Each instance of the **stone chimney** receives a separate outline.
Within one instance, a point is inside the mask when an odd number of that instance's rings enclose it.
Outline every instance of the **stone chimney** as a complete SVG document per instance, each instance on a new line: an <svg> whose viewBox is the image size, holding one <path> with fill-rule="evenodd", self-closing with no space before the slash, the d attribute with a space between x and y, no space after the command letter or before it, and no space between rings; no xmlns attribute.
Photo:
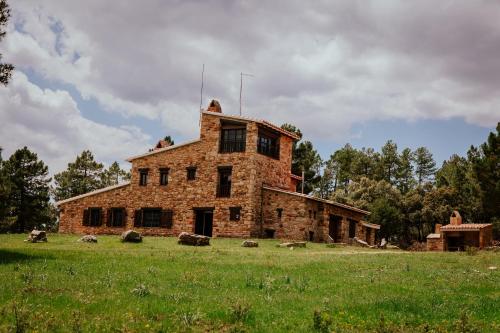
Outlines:
<svg viewBox="0 0 500 333"><path fill-rule="evenodd" d="M458 211L453 211L452 215L450 217L450 224L453 225L460 225L462 224L462 220L461 216Z"/></svg>
<svg viewBox="0 0 500 333"><path fill-rule="evenodd" d="M207 109L207 111L211 112L215 112L222 113L222 110L220 104L217 100L212 100L209 105Z"/></svg>
<svg viewBox="0 0 500 333"><path fill-rule="evenodd" d="M436 224L435 227L435 232L436 234L440 234L441 232L441 230L442 224Z"/></svg>

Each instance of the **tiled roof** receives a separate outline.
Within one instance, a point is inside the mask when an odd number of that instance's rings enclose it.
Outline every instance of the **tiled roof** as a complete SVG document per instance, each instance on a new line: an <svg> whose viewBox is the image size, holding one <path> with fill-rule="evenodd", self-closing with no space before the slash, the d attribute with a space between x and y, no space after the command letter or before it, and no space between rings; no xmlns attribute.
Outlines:
<svg viewBox="0 0 500 333"><path fill-rule="evenodd" d="M107 187L90 192L80 195L59 201L55 203L56 206L75 200L83 198L89 196L97 194L115 189L123 187L130 185L130 182L126 182L124 183Z"/></svg>
<svg viewBox="0 0 500 333"><path fill-rule="evenodd" d="M377 224L369 223L365 221L361 221L361 224L366 227L369 228L375 229L379 230L381 226Z"/></svg>
<svg viewBox="0 0 500 333"><path fill-rule="evenodd" d="M248 121L257 123L270 128L279 132L296 140L300 140L300 137L294 133L285 130L280 127L269 122L264 120L246 117L240 116L230 115L222 113L217 112L203 111L204 114L207 114L217 116L223 118L237 120Z"/></svg>
<svg viewBox="0 0 500 333"><path fill-rule="evenodd" d="M187 141L187 142L180 144L167 146L167 147L155 149L149 152L139 155L134 156L127 159L126 160L126 161L131 162L136 159L160 153L166 151L175 149L201 141L200 139L196 139L196 140Z"/></svg>
<svg viewBox="0 0 500 333"><path fill-rule="evenodd" d="M301 197L333 205L350 210L358 212L369 216L370 212L354 207L329 200L319 198L304 194L296 192L293 192L279 188L273 187L268 186L264 185L263 188L269 190L283 193L287 194Z"/></svg>
<svg viewBox="0 0 500 333"><path fill-rule="evenodd" d="M441 227L441 231L477 231L483 228L490 226L492 226L492 224L487 224L474 223L470 224L466 224L454 225L449 224Z"/></svg>
<svg viewBox="0 0 500 333"><path fill-rule="evenodd" d="M291 174L290 177L297 180L302 180L302 177L294 174Z"/></svg>

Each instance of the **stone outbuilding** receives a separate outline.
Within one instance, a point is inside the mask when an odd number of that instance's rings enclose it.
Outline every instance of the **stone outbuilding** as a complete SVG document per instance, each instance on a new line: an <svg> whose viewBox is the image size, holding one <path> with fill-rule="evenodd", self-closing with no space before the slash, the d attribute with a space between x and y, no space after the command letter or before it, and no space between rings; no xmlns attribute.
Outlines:
<svg viewBox="0 0 500 333"><path fill-rule="evenodd" d="M108 234L119 234L130 227L146 235L167 235L176 236L183 232L191 232L212 237L264 237L349 243L355 237L373 245L379 226L365 222L369 212L358 208L297 193L302 178L291 173L293 143L298 140L298 136L264 120L224 114L218 102L212 101L207 109L201 112L200 135L198 139L173 146L161 141L151 151L127 159L132 165L130 182L109 187L57 202L60 220L60 233Z"/></svg>
<svg viewBox="0 0 500 333"><path fill-rule="evenodd" d="M427 237L427 250L432 251L463 251L467 247L475 247L481 249L491 245L492 241L492 232L493 228L492 224L470 223L464 224L458 211L453 211L453 212L450 218L450 224L443 226L439 224L436 225L435 233L429 234Z"/></svg>

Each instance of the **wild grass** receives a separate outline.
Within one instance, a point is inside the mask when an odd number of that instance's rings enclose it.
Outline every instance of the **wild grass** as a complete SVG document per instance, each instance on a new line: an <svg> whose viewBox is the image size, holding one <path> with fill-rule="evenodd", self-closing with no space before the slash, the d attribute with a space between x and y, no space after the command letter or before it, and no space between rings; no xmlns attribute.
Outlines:
<svg viewBox="0 0 500 333"><path fill-rule="evenodd" d="M308 243L305 249L276 248L277 240L259 240L259 248L242 248L240 239L213 239L211 247L190 247L177 245L176 238L146 237L141 244L121 243L117 236L100 236L97 244L78 243L76 235L49 235L48 243L32 244L22 242L26 235L0 235L0 332L48 331L73 332L117 331L130 332L199 332L214 331L237 332L356 332L361 331L384 332L500 332L500 269L489 269L500 266L500 253L480 251L472 256L465 253L444 253L385 251L346 247L328 247L324 244Z"/></svg>

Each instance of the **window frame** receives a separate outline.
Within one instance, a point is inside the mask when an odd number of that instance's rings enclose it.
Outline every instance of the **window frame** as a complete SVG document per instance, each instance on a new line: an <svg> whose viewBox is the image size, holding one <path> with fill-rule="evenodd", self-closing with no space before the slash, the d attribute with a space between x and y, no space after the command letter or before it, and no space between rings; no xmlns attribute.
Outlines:
<svg viewBox="0 0 500 333"><path fill-rule="evenodd" d="M89 218L88 222L88 226L93 227L97 227L102 226L102 218L103 216L102 207L90 207L88 208L89 212L88 217ZM97 213L97 220L95 223L93 213Z"/></svg>
<svg viewBox="0 0 500 333"><path fill-rule="evenodd" d="M277 208L276 210L277 214L277 218L280 219L282 218L283 214L283 208Z"/></svg>
<svg viewBox="0 0 500 333"><path fill-rule="evenodd" d="M219 144L219 153L232 153L245 152L246 150L247 128L246 123L239 123L235 122L221 121L220 137Z"/></svg>
<svg viewBox="0 0 500 333"><path fill-rule="evenodd" d="M167 186L169 182L168 180L169 172L169 168L160 168L159 171L159 185L162 186Z"/></svg>
<svg viewBox="0 0 500 333"><path fill-rule="evenodd" d="M161 219L162 209L160 208L142 208L142 220L141 227L146 228L160 228L161 223ZM150 222L157 222L156 225L146 225L146 220L147 214L153 214L153 213L157 214L153 217L157 217L157 221L147 221Z"/></svg>
<svg viewBox="0 0 500 333"><path fill-rule="evenodd" d="M223 198L227 197L227 198L231 197L232 175L232 166L220 166L222 167L218 167L218 176L216 194L217 198ZM222 184L223 176L227 176L228 179L225 184Z"/></svg>
<svg viewBox="0 0 500 333"><path fill-rule="evenodd" d="M106 225L109 227L125 227L126 225L126 209L123 207L110 207L107 212L108 216L107 217L107 221ZM116 217L119 216L121 221L118 224L116 221ZM118 215L117 212L121 212Z"/></svg>
<svg viewBox="0 0 500 333"><path fill-rule="evenodd" d="M145 168L142 168L138 170L139 172L139 186L147 186L148 181L148 177L149 169Z"/></svg>
<svg viewBox="0 0 500 333"><path fill-rule="evenodd" d="M241 213L242 207L240 206L237 206L233 207L229 207L230 215L230 216L229 220L237 222L241 220Z"/></svg>
<svg viewBox="0 0 500 333"><path fill-rule="evenodd" d="M188 181L192 181L196 180L196 175L197 167L195 166L191 166L186 168L186 176Z"/></svg>
<svg viewBox="0 0 500 333"><path fill-rule="evenodd" d="M280 136L278 133L274 133L270 131L259 128L258 132L257 141L257 153L279 160L280 158Z"/></svg>

